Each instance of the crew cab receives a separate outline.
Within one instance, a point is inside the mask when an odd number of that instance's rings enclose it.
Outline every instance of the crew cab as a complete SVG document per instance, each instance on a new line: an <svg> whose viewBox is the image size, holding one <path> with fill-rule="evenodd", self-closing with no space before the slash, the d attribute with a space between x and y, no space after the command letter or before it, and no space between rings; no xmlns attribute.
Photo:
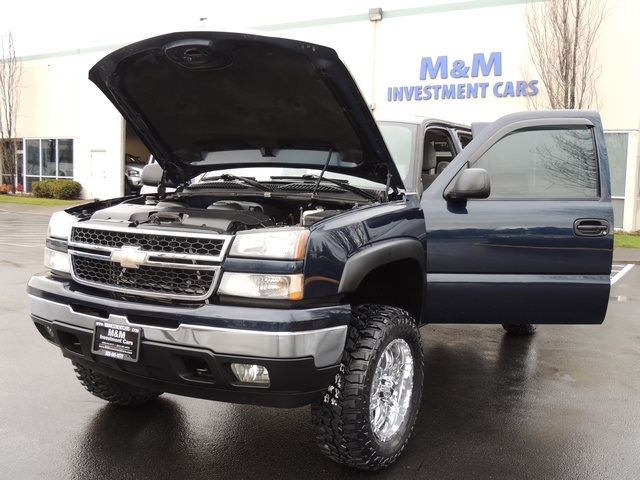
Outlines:
<svg viewBox="0 0 640 480"><path fill-rule="evenodd" d="M498 323L511 333L532 334L537 324L599 324L607 311L612 250L612 213L607 156L600 116L595 111L537 111L508 115L475 132L462 125L425 118L376 122L348 71L333 49L300 41L221 32L183 32L146 39L111 53L91 68L90 77L132 126L158 162L142 171L143 183L158 187L154 195L131 196L73 207L52 216L45 251L47 271L33 276L28 284L31 318L44 338L60 347L88 392L115 404L147 404L164 392L220 401L282 407L311 405L316 441L323 452L335 461L361 469L377 470L395 462L410 438L421 401L424 374L421 326L430 323Z"/></svg>

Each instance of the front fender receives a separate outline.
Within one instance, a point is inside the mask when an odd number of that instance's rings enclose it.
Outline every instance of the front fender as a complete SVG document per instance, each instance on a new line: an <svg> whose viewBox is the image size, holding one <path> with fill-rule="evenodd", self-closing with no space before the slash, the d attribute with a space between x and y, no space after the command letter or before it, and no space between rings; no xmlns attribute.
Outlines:
<svg viewBox="0 0 640 480"><path fill-rule="evenodd" d="M377 268L397 261L406 260L415 260L420 266L422 272L425 272L425 256L423 246L417 239L407 238L401 238L376 243L358 252L349 258L345 265L338 289L338 293L343 294L356 291L364 278L371 272Z"/></svg>

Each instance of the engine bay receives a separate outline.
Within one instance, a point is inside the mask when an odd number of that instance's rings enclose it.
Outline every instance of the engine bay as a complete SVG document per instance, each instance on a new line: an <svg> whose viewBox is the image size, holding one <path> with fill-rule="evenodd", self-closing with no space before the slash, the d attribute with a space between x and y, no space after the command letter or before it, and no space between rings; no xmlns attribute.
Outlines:
<svg viewBox="0 0 640 480"><path fill-rule="evenodd" d="M256 203L255 198L217 199L208 195L194 196L183 196L175 195L162 199L152 196L133 199L97 211L90 217L92 222L103 222L111 224L126 225L130 227L144 226L204 230L219 234L234 234L240 231L253 229L292 226L309 226L347 210L342 204L339 209L329 203L312 201L308 199L295 201L279 198L266 198Z"/></svg>

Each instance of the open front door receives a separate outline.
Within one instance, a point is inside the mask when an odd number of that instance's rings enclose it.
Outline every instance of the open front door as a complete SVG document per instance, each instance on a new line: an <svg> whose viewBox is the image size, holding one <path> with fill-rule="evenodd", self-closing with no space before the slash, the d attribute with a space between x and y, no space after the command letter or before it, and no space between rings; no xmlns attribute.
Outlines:
<svg viewBox="0 0 640 480"><path fill-rule="evenodd" d="M486 127L455 159L424 194L421 202L425 217L427 234L427 288L423 322L528 324L561 323L601 323L605 315L609 296L613 241L613 214L610 197L609 172L602 124L598 113L590 111L529 112L507 116Z"/></svg>

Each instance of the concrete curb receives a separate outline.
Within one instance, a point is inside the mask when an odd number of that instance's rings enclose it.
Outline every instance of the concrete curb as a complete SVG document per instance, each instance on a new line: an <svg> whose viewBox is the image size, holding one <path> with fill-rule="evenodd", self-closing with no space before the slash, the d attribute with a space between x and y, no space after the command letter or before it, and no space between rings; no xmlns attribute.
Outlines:
<svg viewBox="0 0 640 480"><path fill-rule="evenodd" d="M630 264L640 264L640 249L632 248L621 248L614 248L613 263Z"/></svg>

